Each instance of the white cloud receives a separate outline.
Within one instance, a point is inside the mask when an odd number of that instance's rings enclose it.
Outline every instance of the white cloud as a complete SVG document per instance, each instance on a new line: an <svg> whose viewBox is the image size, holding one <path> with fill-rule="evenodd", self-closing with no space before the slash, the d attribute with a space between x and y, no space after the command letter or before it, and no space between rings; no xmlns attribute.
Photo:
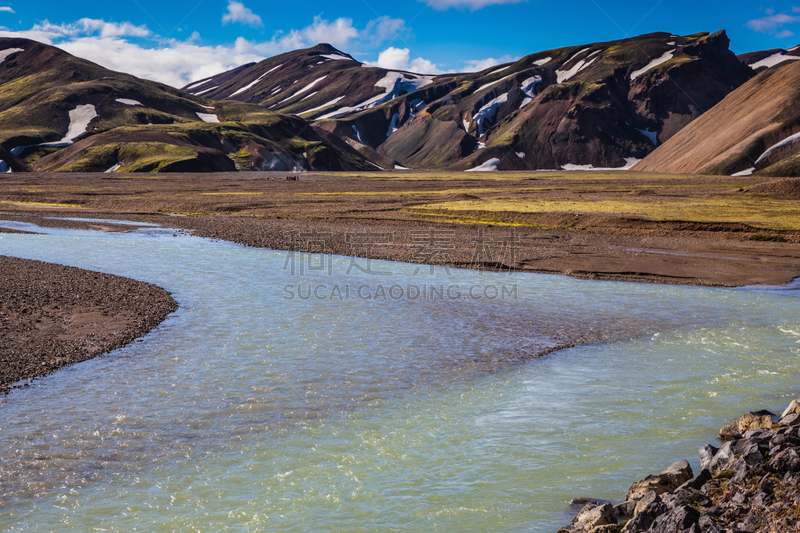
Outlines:
<svg viewBox="0 0 800 533"><path fill-rule="evenodd" d="M339 18L332 22L327 21L319 16L315 16L313 24L301 30L292 30L289 34L282 37L278 40L288 43L297 43L296 48L322 43L327 43L337 47L345 47L353 40L359 37L359 32L353 25L352 19L346 18Z"/></svg>
<svg viewBox="0 0 800 533"><path fill-rule="evenodd" d="M263 24L261 17L248 8L241 2L234 0L229 0L227 8L227 12L223 15L222 20L223 25L233 22L239 23L253 27L261 27Z"/></svg>
<svg viewBox="0 0 800 533"><path fill-rule="evenodd" d="M505 55L498 59L490 57L488 58L477 60L467 60L463 62L465 66L463 70L465 72L479 72L494 66L507 63L515 62L520 58L508 55Z"/></svg>
<svg viewBox="0 0 800 533"><path fill-rule="evenodd" d="M16 13L15 12L11 7L6 6L2 6L1 8L0 6L0 12Z"/></svg>
<svg viewBox="0 0 800 533"><path fill-rule="evenodd" d="M478 10L491 5L496 5L513 4L527 2L527 0L431 0L425 3L438 10L444 10L455 7L456 8L466 8L472 10Z"/></svg>
<svg viewBox="0 0 800 533"><path fill-rule="evenodd" d="M285 32L280 32L267 41L251 41L239 36L233 44L213 46L201 45L199 33L193 32L187 40L165 39L152 32L145 26L136 26L130 23L113 23L98 19L85 18L73 23L53 24L47 21L34 25L30 30L15 32L0 29L0 37L22 37L57 46L72 54L95 62L107 68L179 87L250 62L255 62L274 55L327 42L345 51L374 49L400 33L409 33L403 20L382 17L369 22L363 29L356 28L351 19L342 18L331 21L316 16L310 26ZM439 72L434 64L420 57L406 64L407 69L416 69L430 73ZM131 42L130 38L146 38L146 41Z"/></svg>
<svg viewBox="0 0 800 533"><path fill-rule="evenodd" d="M791 37L795 35L795 33L789 30L783 30L776 34L775 37L781 39Z"/></svg>
<svg viewBox="0 0 800 533"><path fill-rule="evenodd" d="M423 74L439 74L443 72L432 62L426 59L419 57L413 60L410 57L410 51L407 47L401 49L393 47L389 47L380 53L376 62L370 64L374 66L391 70L400 70L413 72Z"/></svg>
<svg viewBox="0 0 800 533"><path fill-rule="evenodd" d="M793 35L790 31L782 29L785 26L800 23L800 16L795 16L784 13L773 13L775 12L767 9L767 16L751 20L745 24L750 29L757 32L772 35L781 38ZM793 7L793 11L796 12Z"/></svg>

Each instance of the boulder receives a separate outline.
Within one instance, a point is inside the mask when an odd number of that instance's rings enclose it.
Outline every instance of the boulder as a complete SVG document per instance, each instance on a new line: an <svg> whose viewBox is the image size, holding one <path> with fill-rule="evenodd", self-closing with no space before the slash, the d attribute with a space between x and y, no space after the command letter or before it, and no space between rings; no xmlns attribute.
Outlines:
<svg viewBox="0 0 800 533"><path fill-rule="evenodd" d="M614 512L613 506L609 503L600 505L596 503L589 503L583 508L573 520L571 526L567 528L563 528L558 532L590 532L599 526L612 525L616 525L617 521Z"/></svg>
<svg viewBox="0 0 800 533"><path fill-rule="evenodd" d="M614 506L614 512L616 517L618 521L627 521L633 517L637 502L633 501L625 501Z"/></svg>
<svg viewBox="0 0 800 533"><path fill-rule="evenodd" d="M781 418L784 418L791 414L800 414L800 399L792 400L786 410L782 413Z"/></svg>
<svg viewBox="0 0 800 533"><path fill-rule="evenodd" d="M699 474L690 480L681 485L678 490L684 489L688 489L699 490L708 482L713 478L713 476L710 470L704 467Z"/></svg>
<svg viewBox="0 0 800 533"><path fill-rule="evenodd" d="M643 511L636 515L626 523L622 530L622 533L637 533L643 531L647 531L659 516L669 511L668 507L663 502L656 502L647 506Z"/></svg>
<svg viewBox="0 0 800 533"><path fill-rule="evenodd" d="M635 516L645 510L650 504L660 502L662 501L658 494L656 492L651 490L640 499L636 503L633 514Z"/></svg>
<svg viewBox="0 0 800 533"><path fill-rule="evenodd" d="M769 461L768 466L773 472L800 472L800 456L795 448L788 448L774 457Z"/></svg>
<svg viewBox="0 0 800 533"><path fill-rule="evenodd" d="M755 429L772 429L774 414L765 410L759 410L761 411L749 412L743 415L732 423L727 425L720 429L719 434L719 438L724 441L741 438L746 432Z"/></svg>
<svg viewBox="0 0 800 533"><path fill-rule="evenodd" d="M701 469L709 469L712 461L718 450L720 449L708 444L699 449L699 454L701 466Z"/></svg>
<svg viewBox="0 0 800 533"><path fill-rule="evenodd" d="M682 505L659 516L650 527L649 531L653 533L669 533L682 532L686 530L692 530L696 527L699 532L699 527L700 513L692 507L687 505Z"/></svg>
<svg viewBox="0 0 800 533"><path fill-rule="evenodd" d="M732 469L735 463L735 456L733 450L733 442L726 442L717 452L713 458L709 467L712 473L716 474L721 471Z"/></svg>
<svg viewBox="0 0 800 533"><path fill-rule="evenodd" d="M637 501L644 497L648 492L653 491L657 494L661 494L674 491L678 487L693 477L693 472L687 460L682 460L674 463L661 472L658 476L650 475L642 480L631 485L627 494L626 501Z"/></svg>
<svg viewBox="0 0 800 533"><path fill-rule="evenodd" d="M784 416L780 419L779 423L788 426L800 426L800 413L791 413L791 414Z"/></svg>

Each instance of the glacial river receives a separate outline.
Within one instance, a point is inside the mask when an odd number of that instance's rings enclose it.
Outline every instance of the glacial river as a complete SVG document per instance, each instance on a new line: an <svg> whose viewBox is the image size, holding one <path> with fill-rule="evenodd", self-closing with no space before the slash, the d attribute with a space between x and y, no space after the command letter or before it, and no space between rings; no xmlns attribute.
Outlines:
<svg viewBox="0 0 800 533"><path fill-rule="evenodd" d="M0 254L49 261L149 281L170 290L182 308L147 337L106 357L70 367L0 399L0 531L290 531L294 532L553 531L570 521L570 499L577 496L620 499L631 482L686 457L697 467L696 448L714 440L714 430L750 408L778 409L800 392L800 290L720 289L586 281L543 275L418 270L414 265L373 261L354 266L349 258L291 255L180 235L168 230L148 228L121 234L42 228L37 235L0 234ZM581 345L531 360L530 356L570 342Z"/></svg>

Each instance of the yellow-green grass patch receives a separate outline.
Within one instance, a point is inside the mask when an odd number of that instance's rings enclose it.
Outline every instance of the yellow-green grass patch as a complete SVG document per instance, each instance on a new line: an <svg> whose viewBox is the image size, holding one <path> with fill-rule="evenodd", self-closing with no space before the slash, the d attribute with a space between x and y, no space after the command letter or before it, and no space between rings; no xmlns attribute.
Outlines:
<svg viewBox="0 0 800 533"><path fill-rule="evenodd" d="M580 213L600 213L624 215L655 221L679 221L709 223L740 223L760 228L783 230L800 230L800 207L796 201L746 197L731 196L694 199L686 198L671 200L659 199L639 201L615 200L580 201L566 200L523 199L499 200L470 200L423 205L415 208L422 211L462 211L536 213L557 212Z"/></svg>

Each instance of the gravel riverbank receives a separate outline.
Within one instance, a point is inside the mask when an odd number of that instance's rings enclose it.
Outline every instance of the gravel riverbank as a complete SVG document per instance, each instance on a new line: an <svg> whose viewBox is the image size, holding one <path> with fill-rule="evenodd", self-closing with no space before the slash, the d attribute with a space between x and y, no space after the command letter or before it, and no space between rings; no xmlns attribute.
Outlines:
<svg viewBox="0 0 800 533"><path fill-rule="evenodd" d="M0 294L0 393L7 393L15 383L49 374L62 367L84 361L121 347L152 330L178 308L177 304L167 291L154 285L116 276L48 263L0 256L0 284L3 288Z"/></svg>

